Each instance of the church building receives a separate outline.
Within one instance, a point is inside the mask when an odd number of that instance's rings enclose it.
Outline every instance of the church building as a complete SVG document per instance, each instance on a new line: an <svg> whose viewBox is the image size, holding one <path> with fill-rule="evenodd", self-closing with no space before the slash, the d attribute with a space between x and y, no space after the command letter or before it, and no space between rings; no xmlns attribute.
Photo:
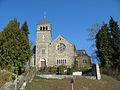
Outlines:
<svg viewBox="0 0 120 90"><path fill-rule="evenodd" d="M52 36L52 28L51 24L47 21L45 17L41 20L41 22L37 24L36 39L36 49L35 58L36 56L35 65L38 67L47 67L52 66L50 67L54 66L65 65L69 67L73 67L71 66L73 65L75 60L78 60L79 61L79 56L82 57L79 55L78 54L75 45L74 45L63 37L64 36L60 35L54 40L53 41L51 40ZM89 57L86 53L85 55L87 55L89 59ZM80 58L82 60L83 60L84 56L83 58ZM88 61L89 60L85 61L88 62ZM90 64L90 59L89 62Z"/></svg>

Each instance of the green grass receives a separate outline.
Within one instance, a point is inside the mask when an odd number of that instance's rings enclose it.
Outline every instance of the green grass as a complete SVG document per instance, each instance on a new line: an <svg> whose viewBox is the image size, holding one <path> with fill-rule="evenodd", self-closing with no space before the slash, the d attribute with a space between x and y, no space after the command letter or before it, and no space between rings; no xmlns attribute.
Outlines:
<svg viewBox="0 0 120 90"><path fill-rule="evenodd" d="M116 79L106 75L102 75L102 80L105 81L112 81L117 82L119 80L116 80Z"/></svg>
<svg viewBox="0 0 120 90"><path fill-rule="evenodd" d="M112 78L105 75L102 75L103 79L99 80L82 79L79 79L75 80L74 86L74 90L120 90L120 81L118 81ZM70 80L65 79L61 80L51 79L44 79L37 77L35 77L33 81L26 86L26 90L71 90L71 85Z"/></svg>

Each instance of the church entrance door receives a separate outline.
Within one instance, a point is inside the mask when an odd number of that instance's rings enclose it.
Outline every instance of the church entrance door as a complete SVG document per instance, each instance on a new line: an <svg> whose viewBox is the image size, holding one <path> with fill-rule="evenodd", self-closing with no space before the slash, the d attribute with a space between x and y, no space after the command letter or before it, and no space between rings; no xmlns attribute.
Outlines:
<svg viewBox="0 0 120 90"><path fill-rule="evenodd" d="M42 58L41 61L41 67L46 67L46 62L45 58Z"/></svg>

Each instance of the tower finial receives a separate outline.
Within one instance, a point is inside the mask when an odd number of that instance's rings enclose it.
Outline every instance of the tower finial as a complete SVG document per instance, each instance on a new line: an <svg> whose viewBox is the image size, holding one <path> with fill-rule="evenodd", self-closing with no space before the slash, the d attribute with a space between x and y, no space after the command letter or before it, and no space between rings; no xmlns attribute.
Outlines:
<svg viewBox="0 0 120 90"><path fill-rule="evenodd" d="M46 18L46 11L44 11L44 18Z"/></svg>

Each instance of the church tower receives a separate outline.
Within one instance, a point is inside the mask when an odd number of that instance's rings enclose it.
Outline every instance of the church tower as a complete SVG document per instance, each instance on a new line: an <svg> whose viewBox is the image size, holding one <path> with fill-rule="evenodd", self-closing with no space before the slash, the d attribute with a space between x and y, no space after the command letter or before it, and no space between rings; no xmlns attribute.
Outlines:
<svg viewBox="0 0 120 90"><path fill-rule="evenodd" d="M36 67L43 67L47 66L48 62L48 46L51 42L51 24L47 21L45 17L41 20L41 22L37 24L36 40Z"/></svg>

